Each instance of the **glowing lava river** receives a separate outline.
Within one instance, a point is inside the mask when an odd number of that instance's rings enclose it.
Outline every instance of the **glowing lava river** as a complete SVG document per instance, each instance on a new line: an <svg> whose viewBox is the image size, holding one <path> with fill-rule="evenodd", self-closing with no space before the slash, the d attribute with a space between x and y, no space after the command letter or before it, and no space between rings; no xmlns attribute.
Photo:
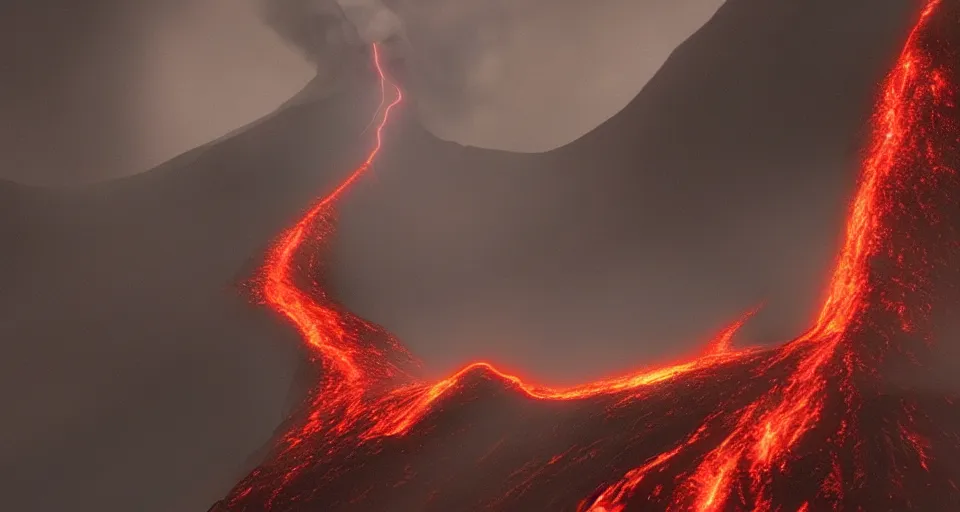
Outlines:
<svg viewBox="0 0 960 512"><path fill-rule="evenodd" d="M401 91L382 73L376 47L372 48L384 98L378 113L375 147L360 167L276 240L257 282L262 300L296 327L322 369L320 381L263 464L237 485L213 510L236 512L271 511L574 511L669 510L673 511L960 510L960 409L948 395L907 386L893 376L915 371L937 354L936 320L957 303L960 208L960 115L954 102L960 77L960 0L928 0L884 86L873 120L875 136L866 154L839 255L821 308L808 332L775 348L732 349L731 338L750 313L719 333L701 354L683 362L561 390L536 385L477 362L444 380L431 383L417 379L417 362L384 330L349 313L324 292L314 256L330 238L336 202L375 161L390 113L402 101Z"/></svg>

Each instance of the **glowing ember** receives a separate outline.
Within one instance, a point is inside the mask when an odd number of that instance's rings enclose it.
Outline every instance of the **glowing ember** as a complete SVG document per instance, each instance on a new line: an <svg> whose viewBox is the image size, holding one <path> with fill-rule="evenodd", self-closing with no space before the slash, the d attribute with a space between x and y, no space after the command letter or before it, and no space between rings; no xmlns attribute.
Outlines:
<svg viewBox="0 0 960 512"><path fill-rule="evenodd" d="M929 436L919 431L931 422L914 403L901 401L870 425L861 419L883 397L877 385L889 352L912 353L912 339L925 339L936 275L946 255L917 241L935 226L934 244L955 247L945 239L953 233L944 212L956 207L949 195L958 188L955 168L960 149L953 99L960 37L954 36L944 58L931 46L949 43L935 35L937 15L948 0L928 0L885 86L875 119L876 136L863 166L860 185L850 211L845 238L824 303L811 329L798 339L774 349L733 349L731 339L753 311L720 333L699 358L561 390L534 385L480 361L437 383L418 382L405 369L411 358L386 332L344 311L322 293L311 293L300 286L297 259L308 241L325 240L332 230L332 208L345 191L374 164L391 111L402 101L401 91L384 76L376 46L373 53L382 93L376 144L363 163L278 239L263 270L261 292L266 303L294 324L323 367L322 381L302 419L291 428L273 457L233 490L224 506L229 510L296 509L297 503L307 503L356 463L353 453L364 448L370 457L386 449L386 442L424 434L446 402L477 386L476 382L493 382L517 399L538 404L572 402L597 405L607 415L597 421L614 422L624 408L646 406L641 398L679 403L672 396L682 390L686 399L649 423L690 420L693 427L635 461L637 465L612 477L588 499L580 498L579 511L620 512L631 506L673 510L798 510L862 508L868 475L881 470L863 463L878 453L890 455L889 470L875 477L902 490L881 491L886 508L912 508L903 467L915 467L932 476L936 468ZM619 450L600 441L584 446L568 446L540 463L528 461L504 478L522 480L502 497L519 500L533 482L605 455L619 461ZM751 376L740 384L710 384L743 373ZM644 436L639 433L618 442L639 447ZM490 453L501 452L505 437L491 444ZM395 92L394 100L383 108L387 88ZM401 484L416 475L406 466ZM356 490L357 504L372 491ZM954 23L960 8L950 3ZM875 448L880 439L890 448Z"/></svg>

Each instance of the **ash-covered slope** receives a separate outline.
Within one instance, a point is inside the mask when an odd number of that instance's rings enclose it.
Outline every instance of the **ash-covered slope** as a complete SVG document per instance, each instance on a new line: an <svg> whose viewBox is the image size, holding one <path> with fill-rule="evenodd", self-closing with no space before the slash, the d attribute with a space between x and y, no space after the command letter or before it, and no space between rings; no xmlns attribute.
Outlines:
<svg viewBox="0 0 960 512"><path fill-rule="evenodd" d="M443 144L416 126L409 112L401 109L373 178L344 203L332 267L334 281L348 307L400 333L433 366L448 366L472 354L515 362L535 373L577 376L606 372L617 362L682 351L683 346L648 347L646 340L700 340L705 333L765 297L771 302L755 325L784 326L809 316L801 304L818 293L843 208L844 191L876 87L906 30L912 2L851 1L840 7L821 0L785 7L758 0L734 0L675 54L637 100L604 126L564 148L544 155L514 155ZM19 203L17 212L4 217L4 257L14 261L0 290L0 336L6 349L0 361L0 398L8 405L0 432L0 480L7 507L19 510L188 510L202 508L233 484L245 455L269 436L280 417L299 348L294 331L250 305L235 285L255 271L270 240L363 155L372 134L363 130L378 98L371 82L367 89L330 100L299 103L248 130L194 151L142 175L81 190L12 191L0 208ZM775 311L796 294L801 307ZM811 216L794 216L798 204L809 205ZM790 279L779 281L782 268L793 268Z"/></svg>
<svg viewBox="0 0 960 512"><path fill-rule="evenodd" d="M260 288L267 303L297 328L323 368L321 380L269 457L212 510L222 512L342 510L573 510L591 512L634 510L762 510L954 510L960 507L960 409L949 393L920 391L902 384L900 371L933 362L936 352L931 337L943 312L957 312L960 277L960 77L960 0L928 0L885 82L873 123L874 130L826 296L808 331L792 341L771 349L732 349L730 341L743 319L720 334L698 358L561 390L537 386L480 362L437 382L404 378L400 346L373 339L383 331L359 320L301 274L323 275L310 240L330 241L331 223L339 199L350 192L351 177L285 232L268 255ZM352 176L368 171L364 164Z"/></svg>
<svg viewBox="0 0 960 512"><path fill-rule="evenodd" d="M14 183L0 180L0 240L21 240L28 234L23 231L27 224L21 219L28 213L24 211L23 203L28 202L29 193L26 188ZM0 252L0 277L5 283L4 287L8 287L10 282L18 273L24 248L22 244L9 244L14 249Z"/></svg>
<svg viewBox="0 0 960 512"><path fill-rule="evenodd" d="M627 368L636 358L659 359L689 349L711 329L764 300L767 304L748 331L770 342L796 334L814 312L834 254L877 87L906 34L915 2L886 2L881 12L870 2L758 2L739 0L727 3L710 22L681 47L630 105L596 130L558 150L539 155L519 155L437 144L425 131L405 124L405 111L387 133L387 146L369 183L345 198L333 261L334 283L349 309L390 327L430 367L448 371L470 358L491 358L555 381L573 382Z"/></svg>
<svg viewBox="0 0 960 512"><path fill-rule="evenodd" d="M337 171L360 157L364 148L354 144L378 95L373 83L353 98L335 98L303 108L294 107L228 139L195 150L143 175L77 190L41 190L10 186L10 199L0 203L3 240L0 333L5 353L0 359L0 398L6 405L0 435L0 484L7 508L26 511L69 510L158 511L203 509L244 473L246 456L269 437L290 406L285 403L294 369L302 356L295 335L252 305L243 287L273 236L303 209L318 191L338 177Z"/></svg>

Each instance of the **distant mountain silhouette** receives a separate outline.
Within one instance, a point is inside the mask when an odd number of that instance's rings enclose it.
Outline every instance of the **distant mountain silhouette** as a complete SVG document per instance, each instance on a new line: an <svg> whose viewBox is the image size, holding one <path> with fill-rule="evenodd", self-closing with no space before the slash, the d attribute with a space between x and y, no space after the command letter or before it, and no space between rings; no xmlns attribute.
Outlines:
<svg viewBox="0 0 960 512"><path fill-rule="evenodd" d="M722 324L765 298L769 304L751 329L753 337L776 342L795 332L808 320L825 280L879 78L887 71L909 25L912 2L816 1L786 4L749 0L730 0L705 27L683 44L631 104L599 128L559 150L537 155L519 155L442 143L418 126L410 109L400 111L373 177L356 189L343 206L331 267L335 291L354 312L391 328L437 375L473 356L492 358L554 382L604 374L686 351ZM302 358L300 343L288 326L248 303L238 285L255 271L270 240L365 154L371 133L362 133L378 99L372 82L321 100L303 99L256 125L134 177L73 190L42 190L0 185L0 234L3 238L0 338L8 342L0 367L0 399L10 404L0 436L5 503L16 510L202 510L242 475L244 458L269 437L285 412L292 376Z"/></svg>

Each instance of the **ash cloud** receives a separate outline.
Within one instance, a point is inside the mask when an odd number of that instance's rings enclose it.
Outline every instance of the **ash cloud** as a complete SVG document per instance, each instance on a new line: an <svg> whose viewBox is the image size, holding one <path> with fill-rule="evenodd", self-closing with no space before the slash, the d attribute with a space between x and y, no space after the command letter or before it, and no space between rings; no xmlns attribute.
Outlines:
<svg viewBox="0 0 960 512"><path fill-rule="evenodd" d="M599 0L588 5L570 0L344 0L260 0L265 21L316 65L322 78L331 82L362 61L366 44L380 42L393 58L402 59L404 88L413 93L422 123L439 137L468 145L517 151L545 151L565 144L594 128L624 107L655 73L678 44L703 25L722 4L724 0L644 0Z"/></svg>
<svg viewBox="0 0 960 512"><path fill-rule="evenodd" d="M313 78L315 70L263 23L256 0L92 0L80 2L70 0L12 1L0 7L0 126L0 179L42 186L70 186L122 177L146 171L182 153L209 142L270 114Z"/></svg>
<svg viewBox="0 0 960 512"><path fill-rule="evenodd" d="M346 19L338 3L331 0L270 0L261 2L260 10L265 22L287 41L301 51L304 57L316 66L318 73L334 76L340 72L347 61L347 56L358 51L363 44L357 31Z"/></svg>
<svg viewBox="0 0 960 512"><path fill-rule="evenodd" d="M484 103L484 92L494 88L502 78L498 72L504 47L507 15L503 1L479 2L419 0L397 0L387 4L379 0L261 0L261 9L265 21L315 65L322 84L327 85L354 68L367 64L366 48L372 43L380 43L391 59L403 60L405 87L415 90L421 113L427 124L442 130L442 117L466 117L468 109Z"/></svg>

